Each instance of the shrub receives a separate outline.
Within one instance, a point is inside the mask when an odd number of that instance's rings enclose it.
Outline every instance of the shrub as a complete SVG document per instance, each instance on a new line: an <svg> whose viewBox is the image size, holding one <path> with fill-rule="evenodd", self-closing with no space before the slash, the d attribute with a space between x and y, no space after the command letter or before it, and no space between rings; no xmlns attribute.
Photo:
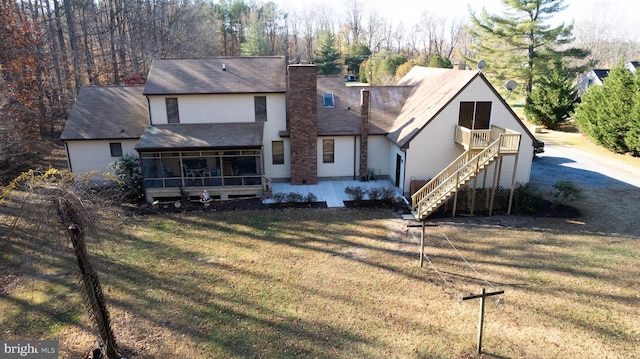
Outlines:
<svg viewBox="0 0 640 359"><path fill-rule="evenodd" d="M282 193L274 193L272 197L275 202L279 204L284 203L285 203L287 198L286 194Z"/></svg>
<svg viewBox="0 0 640 359"><path fill-rule="evenodd" d="M357 201L362 201L365 195L365 191L362 187L358 186L348 186L345 188L345 192L352 200Z"/></svg>
<svg viewBox="0 0 640 359"><path fill-rule="evenodd" d="M562 204L581 200L584 198L582 189L577 186L571 181L558 181L552 186L553 188L550 193L555 203L562 203Z"/></svg>
<svg viewBox="0 0 640 359"><path fill-rule="evenodd" d="M305 198L305 202L310 203L317 202L317 197L314 193L310 192L309 192Z"/></svg>
<svg viewBox="0 0 640 359"><path fill-rule="evenodd" d="M380 199L381 197L381 193L382 187L372 187L367 190L369 200L375 201Z"/></svg>
<svg viewBox="0 0 640 359"><path fill-rule="evenodd" d="M292 203L304 202L304 197L302 194L295 192L291 192L287 194L287 202Z"/></svg>
<svg viewBox="0 0 640 359"><path fill-rule="evenodd" d="M142 182L142 173L138 157L131 154L126 154L115 162L110 164L109 168L113 170L116 178L116 182L124 193L126 199L134 203L141 202L144 198L144 192Z"/></svg>
<svg viewBox="0 0 640 359"><path fill-rule="evenodd" d="M381 187L380 190L380 200L387 202L392 202L392 201L395 197L395 193L394 189L387 187Z"/></svg>
<svg viewBox="0 0 640 359"><path fill-rule="evenodd" d="M542 199L539 194L538 188L533 184L527 183L523 184L521 183L517 183L514 193L514 212L521 214L530 214L536 212L541 203Z"/></svg>

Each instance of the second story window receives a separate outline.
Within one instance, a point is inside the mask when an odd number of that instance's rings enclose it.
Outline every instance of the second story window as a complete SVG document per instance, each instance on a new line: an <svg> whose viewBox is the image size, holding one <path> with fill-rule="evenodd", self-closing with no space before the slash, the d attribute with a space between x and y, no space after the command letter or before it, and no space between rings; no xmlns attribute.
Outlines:
<svg viewBox="0 0 640 359"><path fill-rule="evenodd" d="M334 108L335 106L335 102L333 93L326 93L324 94L323 95L323 99L324 107L327 108Z"/></svg>
<svg viewBox="0 0 640 359"><path fill-rule="evenodd" d="M180 123L179 117L178 106L178 99L176 98L166 98L165 100L166 104L167 116L167 122L170 123Z"/></svg>
<svg viewBox="0 0 640 359"><path fill-rule="evenodd" d="M461 102L460 105L459 120L458 125L475 130L486 129L490 128L491 111L492 103L490 102Z"/></svg>
<svg viewBox="0 0 640 359"><path fill-rule="evenodd" d="M254 99L255 117L255 121L267 121L267 107L266 96L255 96Z"/></svg>

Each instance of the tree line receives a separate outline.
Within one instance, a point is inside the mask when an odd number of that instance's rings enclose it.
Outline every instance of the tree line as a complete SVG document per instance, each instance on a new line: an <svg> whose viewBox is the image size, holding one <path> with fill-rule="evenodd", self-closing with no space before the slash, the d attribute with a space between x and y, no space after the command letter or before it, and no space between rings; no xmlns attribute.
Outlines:
<svg viewBox="0 0 640 359"><path fill-rule="evenodd" d="M87 85L113 85L143 83L154 58L192 58L218 56L286 56L291 62L315 62L323 73L357 74L361 80L377 84L388 84L415 64L445 67L472 67L483 56L491 65L484 71L498 81L511 72L501 69L522 65L499 60L509 58L523 61L522 46L515 44L501 43L503 53L496 55L487 50L493 39L480 31L483 25L502 17L473 17L471 25L459 20L444 19L425 12L417 24L392 23L374 9L367 9L362 0L346 0L340 16L336 16L336 10L320 5L303 9L283 9L273 2L258 3L243 0L57 0L1 0L0 5L0 63L2 74L0 78L0 130L3 140L0 149L1 172L16 168L42 151L33 140L55 135L60 129L80 87ZM556 6L562 0L538 0L548 12L539 18L530 18L529 23L539 26L529 38L537 40L540 33L548 33L543 23L559 10ZM545 49L559 50L561 34L566 44L572 39L568 32L546 38ZM519 10L532 0L508 1ZM524 83L530 92L533 78L525 78ZM536 50L535 60L549 53ZM626 52L638 47L625 42ZM612 44L616 42L605 38L604 43Z"/></svg>

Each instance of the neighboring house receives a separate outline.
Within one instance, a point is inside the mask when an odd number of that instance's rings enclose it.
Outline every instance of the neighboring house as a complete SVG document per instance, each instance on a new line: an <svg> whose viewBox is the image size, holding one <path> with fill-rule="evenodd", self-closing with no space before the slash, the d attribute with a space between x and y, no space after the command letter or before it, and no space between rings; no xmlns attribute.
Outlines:
<svg viewBox="0 0 640 359"><path fill-rule="evenodd" d="M637 74L637 70L640 66L640 62L636 61L631 61L625 64L625 68L635 75Z"/></svg>
<svg viewBox="0 0 640 359"><path fill-rule="evenodd" d="M578 91L578 96L582 96L590 87L596 85L601 86L604 80L608 75L610 69L592 69L584 76L579 80L576 86Z"/></svg>
<svg viewBox="0 0 640 359"><path fill-rule="evenodd" d="M424 204L434 192L442 191L445 198L453 192L440 173L463 173L454 185L458 188L477 176L485 168L495 163L478 183L513 188L516 182L528 182L535 139L481 72L415 67L395 86L347 86L341 76L317 76L315 65L287 65L284 57L243 57L237 58L187 59L154 60L143 93L148 102L147 127L140 133L134 148L140 155L146 193L148 201L176 198L185 192L195 199L205 188L215 199L268 195L272 181L287 181L293 184L315 184L321 179L367 179L373 172L377 178L387 178L407 195L413 194L412 183L434 179L432 183L414 195L414 207L419 208L417 217L425 217L433 206ZM68 136L67 132L82 133L82 127L95 128L94 117L107 122L109 117L86 110L70 118L63 136L69 152L70 166L74 172L104 169L104 160L94 166L75 167L75 137ZM95 145L95 151L104 151L102 143L114 137L87 131L86 146ZM74 109L91 109L80 95ZM140 90L121 90L131 92L131 103L139 102ZM129 120L138 122L140 116L135 112Z"/></svg>

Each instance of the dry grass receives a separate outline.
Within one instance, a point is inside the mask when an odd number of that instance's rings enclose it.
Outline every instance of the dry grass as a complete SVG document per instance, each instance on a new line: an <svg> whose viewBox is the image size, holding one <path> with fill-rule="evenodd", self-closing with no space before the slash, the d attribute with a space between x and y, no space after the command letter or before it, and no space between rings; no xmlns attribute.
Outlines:
<svg viewBox="0 0 640 359"><path fill-rule="evenodd" d="M321 209L215 212L129 217L102 207L97 225L102 239L89 247L101 279L122 353L131 358L473 358L479 301L458 302L458 296L486 290L505 290L505 294L487 301L483 358L640 358L640 282L638 208L640 189L591 190L578 205L585 215L575 220L505 216L446 219L427 229L426 252L431 263L420 269L417 255L420 230L416 227L404 236L405 222L389 210ZM41 203L32 208L19 206L19 198L0 207L1 262L0 321L2 339L60 339L61 358L80 358L95 345L95 336L77 292L75 261L68 245L56 227L55 218ZM21 219L14 223L15 213L22 213Z"/></svg>
<svg viewBox="0 0 640 359"><path fill-rule="evenodd" d="M426 250L433 265L419 268L417 252L420 230L413 228L407 237L402 233L405 223L389 211L334 209L214 212L140 217L111 217L102 224L103 242L92 250L108 298L116 333L124 353L132 358L196 357L201 358L296 358L303 357L326 358L450 358L473 357L479 301L459 303L456 296L479 292L480 288L506 290L497 305L492 299L487 306L484 349L487 356L535 358L565 357L582 358L636 358L640 350L639 300L637 228L614 231L597 222L505 217L456 219L428 229ZM73 275L73 259L61 245L32 255L47 257L26 275L29 279L1 299L3 338L47 337L61 340L61 358L75 358L89 350L94 340L77 295ZM448 242L448 238L478 273L467 266Z"/></svg>

